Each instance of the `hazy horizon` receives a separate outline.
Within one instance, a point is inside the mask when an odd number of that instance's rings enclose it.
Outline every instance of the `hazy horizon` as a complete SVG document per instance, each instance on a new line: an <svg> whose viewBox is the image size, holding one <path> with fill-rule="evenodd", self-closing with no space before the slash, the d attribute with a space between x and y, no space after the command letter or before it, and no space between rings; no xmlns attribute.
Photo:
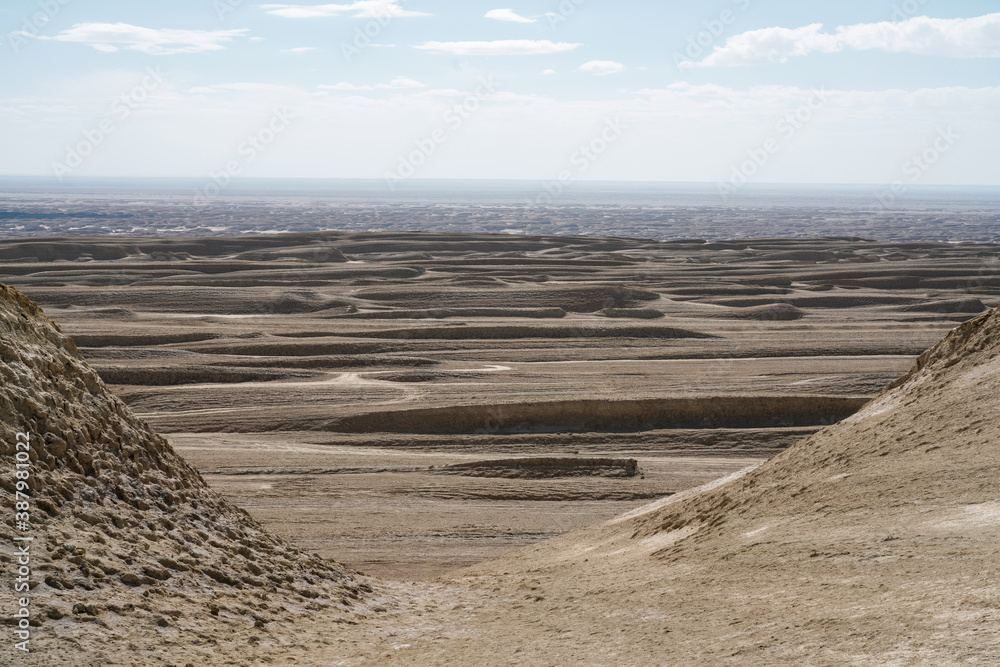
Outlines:
<svg viewBox="0 0 1000 667"><path fill-rule="evenodd" d="M237 177L230 180L217 196L235 195L253 191L264 195L273 190L351 192L361 195L393 195L409 191L435 193L458 190L483 192L544 191L545 181L525 178L517 179L461 178L409 179L390 190L382 178L266 177ZM201 177L100 176L60 179L49 176L14 174L0 174L0 193L21 189L42 190L52 192L103 189L108 192L145 188L183 191L186 195L192 188L199 189L212 180ZM718 199L720 183L707 181L579 180L564 185L561 195L569 196L573 193L601 192L683 194L709 194ZM751 183L731 194L732 198L753 195L814 192L824 194L838 193L859 196L876 196L879 191L879 184L827 182ZM909 199L946 194L995 195L1000 197L1000 184L919 184L907 187L905 197L899 197L900 204Z"/></svg>
<svg viewBox="0 0 1000 667"><path fill-rule="evenodd" d="M580 0L505 3L505 7L434 0L370 0L340 4L250 4L240 0L179 0L165 7L146 3L15 0L0 7L0 112L0 173L61 178L130 176L196 178L223 182L235 178L378 178L393 190L413 179L516 179L567 186L582 181L711 183L729 196L750 183L855 183L900 190L925 185L1000 185L997 59L1000 55L1000 13L986 0L960 0L946 4L921 0L825 3L725 1L716 6L637 0L611 5Z"/></svg>

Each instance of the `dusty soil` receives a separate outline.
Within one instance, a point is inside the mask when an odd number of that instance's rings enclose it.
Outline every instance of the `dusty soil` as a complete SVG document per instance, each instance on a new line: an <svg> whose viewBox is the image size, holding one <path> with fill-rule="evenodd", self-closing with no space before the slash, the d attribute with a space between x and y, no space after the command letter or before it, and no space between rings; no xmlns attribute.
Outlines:
<svg viewBox="0 0 1000 667"><path fill-rule="evenodd" d="M984 387L975 408L930 398L888 426L857 432L855 413L952 327L1000 301L998 248L984 244L887 244L848 239L665 243L586 237L496 237L437 234L316 233L236 239L54 239L31 242L31 257L18 257L16 243L0 243L0 277L39 301L133 413L162 434L210 487L294 547L379 577L357 593L365 608L337 610L342 620L278 626L271 637L240 627L226 647L199 643L199 664L281 659L307 664L460 664L473 660L490 664L655 664L672 661L709 664L783 662L906 664L927 655L940 662L996 658L989 640L981 648L947 628L959 620L990 633L990 610L924 620L919 594L948 609L967 604L940 592L946 584L975 602L991 574L981 539L920 532L919 503L958 513L972 486L994 474L982 461L933 459L944 475L938 482L887 464L909 455L878 443L937 439L933 419L989 406ZM516 459L635 460L641 475L442 475L451 467L516 469ZM759 464L819 430L809 443L776 458L759 470L780 466L772 481L754 482L754 513L708 493L689 501L684 491ZM804 501L812 476L850 460L857 443L888 450L858 458L860 486ZM179 645L137 626L112 640L160 647L149 665L179 660ZM856 568L889 563L887 597ZM664 496L676 503L613 524L599 524ZM117 664L81 639L74 650L95 664ZM875 610L856 595L823 596L853 586L880 601ZM925 594L905 588L911 558ZM932 586L933 564L960 555L940 570L943 584ZM916 542L875 544L905 530ZM738 541L760 529L765 548ZM691 561L668 550L675 544L699 554ZM920 630L917 641L903 638L906 627ZM913 488L897 505L892 492ZM972 580L954 579L971 566Z"/></svg>
<svg viewBox="0 0 1000 667"><path fill-rule="evenodd" d="M919 359L913 370L859 413L800 442L763 464L604 522L450 575L443 586L424 597L428 617L419 629L399 617L369 630L389 636L376 658L370 649L353 654L344 648L324 655L343 657L347 664L428 665L468 664L621 665L678 664L767 665L941 665L996 664L1000 657L1000 523L997 397L1000 386L1000 309L961 327Z"/></svg>
<svg viewBox="0 0 1000 667"><path fill-rule="evenodd" d="M914 357L972 311L1000 301L998 248L987 244L885 244L853 240L773 240L749 242L657 242L587 237L522 237L416 233L372 234L330 232L230 239L73 238L0 242L0 279L26 291L72 335L87 360L135 412L161 433L219 490L291 542L380 576L425 578L587 524L763 460L815 429L848 416L908 367ZM524 479L443 477L429 468L507 457L636 457L645 478Z"/></svg>
<svg viewBox="0 0 1000 667"><path fill-rule="evenodd" d="M477 477L530 478L549 478L599 476L620 478L641 476L636 459L582 458L556 457L537 457L535 458L513 458L454 464L439 468L435 472L439 474L454 474Z"/></svg>

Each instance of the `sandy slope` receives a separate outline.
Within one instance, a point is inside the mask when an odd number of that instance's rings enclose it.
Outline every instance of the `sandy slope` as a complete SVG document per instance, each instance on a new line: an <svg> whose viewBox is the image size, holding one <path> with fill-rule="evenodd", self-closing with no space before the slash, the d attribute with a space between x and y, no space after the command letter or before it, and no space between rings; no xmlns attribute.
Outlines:
<svg viewBox="0 0 1000 667"><path fill-rule="evenodd" d="M438 613L439 630L408 639L409 646L373 660L378 664L529 664L533 665L774 664L996 664L1000 657L1000 457L996 416L1000 386L1000 310L961 326L921 358L913 372L855 416L822 431L743 475L659 502L611 522L536 545L464 571L451 582L471 607Z"/></svg>

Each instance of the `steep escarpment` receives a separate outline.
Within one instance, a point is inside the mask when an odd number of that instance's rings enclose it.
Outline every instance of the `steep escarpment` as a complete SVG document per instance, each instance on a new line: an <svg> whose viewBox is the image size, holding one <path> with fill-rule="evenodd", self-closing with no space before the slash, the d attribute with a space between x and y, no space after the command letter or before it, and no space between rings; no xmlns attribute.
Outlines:
<svg viewBox="0 0 1000 667"><path fill-rule="evenodd" d="M251 517L210 490L198 473L174 453L169 443L133 415L125 404L108 392L98 375L81 359L73 342L31 301L12 288L0 285L0 451L3 455L0 485L11 502L0 524L4 545L30 545L30 600L31 652L23 657L23 664L115 664L115 639L145 648L149 664L159 664L177 649L200 665L227 643L263 642L278 645L289 641L295 620L324 613L332 619L348 619L364 606L372 587L346 568L298 550L264 530ZM0 553L0 587L13 592L18 565L11 548ZM28 497L27 517L14 515L13 496L19 490Z"/></svg>

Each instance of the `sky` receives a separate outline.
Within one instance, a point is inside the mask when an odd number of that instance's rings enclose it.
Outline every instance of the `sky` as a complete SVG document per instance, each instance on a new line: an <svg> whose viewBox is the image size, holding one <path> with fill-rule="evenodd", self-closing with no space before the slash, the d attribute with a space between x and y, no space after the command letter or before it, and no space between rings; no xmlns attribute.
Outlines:
<svg viewBox="0 0 1000 667"><path fill-rule="evenodd" d="M59 178L144 176L206 178L206 190L240 177L381 178L390 190L409 179L464 178L537 180L553 190L584 180L706 182L728 193L750 183L854 183L901 189L915 185L1000 185L1000 3L995 0L840 0L714 0L709 2L566 0L363 0L334 3L273 4L238 0L176 0L154 3L129 0L4 0L0 13L0 174Z"/></svg>

